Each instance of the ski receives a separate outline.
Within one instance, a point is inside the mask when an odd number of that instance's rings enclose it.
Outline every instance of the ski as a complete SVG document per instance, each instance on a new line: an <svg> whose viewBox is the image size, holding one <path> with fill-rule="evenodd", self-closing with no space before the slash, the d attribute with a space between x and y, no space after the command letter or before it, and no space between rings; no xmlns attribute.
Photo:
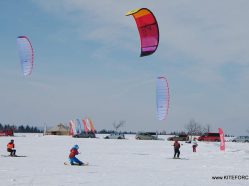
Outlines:
<svg viewBox="0 0 249 186"><path fill-rule="evenodd" d="M83 165L75 164L71 165L70 163L64 162L64 165L79 166L88 166L90 164L88 162L81 164Z"/></svg>

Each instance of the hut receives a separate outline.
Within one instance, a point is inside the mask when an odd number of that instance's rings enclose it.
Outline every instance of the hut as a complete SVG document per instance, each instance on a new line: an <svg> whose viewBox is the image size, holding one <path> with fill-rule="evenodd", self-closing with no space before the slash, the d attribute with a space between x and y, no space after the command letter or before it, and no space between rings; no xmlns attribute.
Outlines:
<svg viewBox="0 0 249 186"><path fill-rule="evenodd" d="M52 128L47 130L45 134L48 135L69 135L69 128L64 125L61 123L56 126Z"/></svg>

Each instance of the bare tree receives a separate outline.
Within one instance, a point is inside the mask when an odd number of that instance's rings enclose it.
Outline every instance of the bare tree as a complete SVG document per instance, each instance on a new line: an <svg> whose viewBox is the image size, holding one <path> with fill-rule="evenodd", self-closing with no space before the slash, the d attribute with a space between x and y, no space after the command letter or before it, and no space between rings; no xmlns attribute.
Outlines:
<svg viewBox="0 0 249 186"><path fill-rule="evenodd" d="M116 131L121 127L125 125L124 124L127 122L123 120L120 120L116 125L116 122L113 122L113 126Z"/></svg>
<svg viewBox="0 0 249 186"><path fill-rule="evenodd" d="M191 119L187 125L186 124L185 128L187 131L188 135L192 136L191 137L191 139L193 135L201 135L203 133L203 129L201 125L197 123L194 119Z"/></svg>
<svg viewBox="0 0 249 186"><path fill-rule="evenodd" d="M207 126L203 127L203 131L201 132L206 133L207 133L211 131L211 125L210 124L206 124L206 125Z"/></svg>

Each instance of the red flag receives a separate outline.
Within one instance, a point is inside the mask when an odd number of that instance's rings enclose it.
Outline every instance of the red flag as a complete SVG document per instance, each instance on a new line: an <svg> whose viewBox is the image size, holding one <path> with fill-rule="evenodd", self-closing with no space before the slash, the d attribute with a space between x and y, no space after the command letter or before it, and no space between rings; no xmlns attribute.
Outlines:
<svg viewBox="0 0 249 186"><path fill-rule="evenodd" d="M220 128L218 128L219 133L220 137L220 149L221 151L225 151L225 144L224 133L222 129Z"/></svg>
<svg viewBox="0 0 249 186"><path fill-rule="evenodd" d="M95 129L93 125L92 121L89 117L88 120L90 124L90 128L93 133L95 133Z"/></svg>
<svg viewBox="0 0 249 186"><path fill-rule="evenodd" d="M88 133L89 129L88 130L87 124L85 120L85 119L82 120L84 127L85 133Z"/></svg>

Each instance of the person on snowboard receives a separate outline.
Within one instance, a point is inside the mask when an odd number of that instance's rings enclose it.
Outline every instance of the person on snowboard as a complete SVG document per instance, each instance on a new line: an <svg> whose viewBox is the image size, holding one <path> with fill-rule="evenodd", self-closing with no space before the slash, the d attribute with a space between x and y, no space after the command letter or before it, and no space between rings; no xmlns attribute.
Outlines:
<svg viewBox="0 0 249 186"><path fill-rule="evenodd" d="M11 140L7 145L7 152L10 152L10 156L17 156L15 155L16 151L14 148L15 147L14 142L14 141L12 138Z"/></svg>
<svg viewBox="0 0 249 186"><path fill-rule="evenodd" d="M192 142L193 143L192 148L193 146L193 152L196 152L196 148L198 145L195 137Z"/></svg>
<svg viewBox="0 0 249 186"><path fill-rule="evenodd" d="M180 144L176 139L173 145L174 147L174 158L176 158L176 155L178 159L180 154L180 150L179 150L181 145Z"/></svg>
<svg viewBox="0 0 249 186"><path fill-rule="evenodd" d="M69 160L71 165L83 165L84 163L80 161L80 160L75 157L75 156L79 154L78 150L79 148L79 146L77 145L75 145L71 148L69 156Z"/></svg>

